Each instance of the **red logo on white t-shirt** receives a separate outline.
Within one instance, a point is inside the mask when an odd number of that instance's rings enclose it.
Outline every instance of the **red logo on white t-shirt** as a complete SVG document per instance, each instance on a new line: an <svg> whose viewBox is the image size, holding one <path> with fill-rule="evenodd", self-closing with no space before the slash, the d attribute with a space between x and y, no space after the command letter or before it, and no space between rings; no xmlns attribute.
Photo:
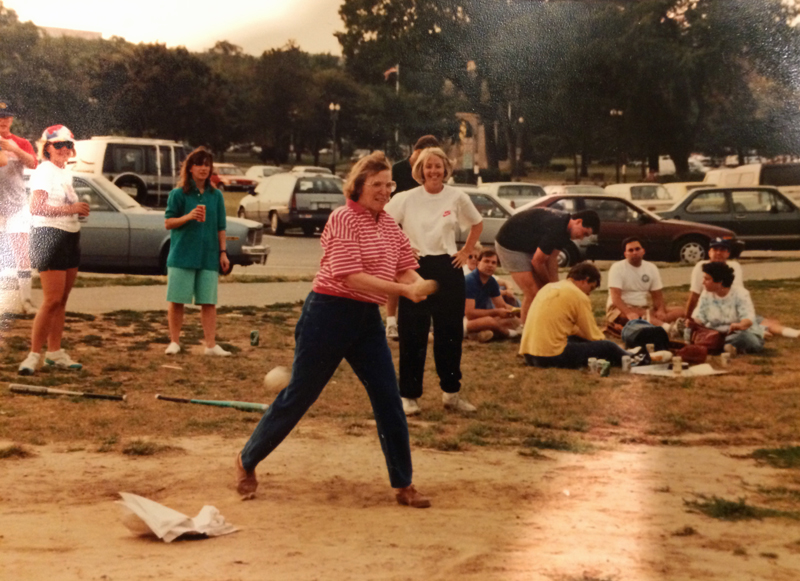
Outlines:
<svg viewBox="0 0 800 581"><path fill-rule="evenodd" d="M452 211L448 210L444 212L443 217L446 217L450 215Z"/></svg>

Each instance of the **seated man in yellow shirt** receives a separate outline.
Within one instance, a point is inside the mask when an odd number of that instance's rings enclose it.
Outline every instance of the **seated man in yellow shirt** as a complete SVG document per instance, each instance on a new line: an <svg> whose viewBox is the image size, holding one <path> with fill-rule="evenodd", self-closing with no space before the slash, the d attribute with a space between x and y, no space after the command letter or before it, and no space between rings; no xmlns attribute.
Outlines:
<svg viewBox="0 0 800 581"><path fill-rule="evenodd" d="M605 340L595 321L589 294L600 285L601 275L597 268L588 261L573 266L565 280L543 286L534 299L524 326L520 350L529 366L543 367L578 368L585 366L591 357L608 360L612 365L620 366L622 356L631 354L611 341Z"/></svg>

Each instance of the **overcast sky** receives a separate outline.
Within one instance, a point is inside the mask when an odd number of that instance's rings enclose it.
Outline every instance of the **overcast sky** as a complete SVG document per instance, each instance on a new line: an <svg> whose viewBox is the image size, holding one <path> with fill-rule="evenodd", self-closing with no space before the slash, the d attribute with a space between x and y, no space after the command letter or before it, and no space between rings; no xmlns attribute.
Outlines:
<svg viewBox="0 0 800 581"><path fill-rule="evenodd" d="M3 0L4 6L15 11L22 22L30 20L39 26L66 28L99 32L106 38L120 36L131 42L165 42L169 47L182 45L193 51L201 51L212 47L217 40L225 40L243 47L246 52L257 55L268 49L281 47L293 38L306 52L341 54L340 47L333 33L345 29L337 11L343 0L241 0L211 1L137 0L130 2L119 2L111 0L78 0L74 2L54 2L39 0Z"/></svg>

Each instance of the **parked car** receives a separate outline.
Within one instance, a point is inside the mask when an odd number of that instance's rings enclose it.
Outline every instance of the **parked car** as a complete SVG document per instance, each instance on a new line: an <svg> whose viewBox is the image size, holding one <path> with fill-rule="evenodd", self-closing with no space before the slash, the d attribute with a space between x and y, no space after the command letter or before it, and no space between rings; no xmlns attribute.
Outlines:
<svg viewBox="0 0 800 581"><path fill-rule="evenodd" d="M328 168L317 166L294 166L290 171L297 173L325 174L331 174L332 176L333 172Z"/></svg>
<svg viewBox="0 0 800 581"><path fill-rule="evenodd" d="M569 184L562 185L548 185L543 187L547 195L564 195L568 194L591 195L605 195L606 193L602 187L595 185Z"/></svg>
<svg viewBox="0 0 800 581"><path fill-rule="evenodd" d="M222 191L247 191L251 188L257 186L257 181L246 177L244 173L240 168L233 164L227 163L214 163L214 172L211 176L211 184Z"/></svg>
<svg viewBox="0 0 800 581"><path fill-rule="evenodd" d="M343 192L343 180L335 176L310 173L298 173L293 171L276 174L262 180L249 195L245 196L240 202L238 212L240 218L252 219L268 225L274 235L283 235L286 229L299 227L307 237L313 235L317 228L324 227L332 210L345 204Z"/></svg>
<svg viewBox="0 0 800 581"><path fill-rule="evenodd" d="M800 208L774 187L724 188L718 187L697 189L689 193L683 201L668 211L659 213L665 218L709 224L730 229L746 244L747 249L800 249Z"/></svg>
<svg viewBox="0 0 800 581"><path fill-rule="evenodd" d="M796 202L800 201L800 163L777 163L773 164L757 163L752 163L733 168L723 168L709 171L704 178L705 186L731 187L773 186Z"/></svg>
<svg viewBox="0 0 800 581"><path fill-rule="evenodd" d="M667 189L661 184L649 182L643 182L641 183L623 183L606 186L605 193L631 201L650 211L666 210L672 207L675 201L672 197Z"/></svg>
<svg viewBox="0 0 800 581"><path fill-rule="evenodd" d="M183 144L170 140L108 136L97 136L87 140L79 140L75 142L76 157L67 162L73 172L98 176L104 176L143 205L158 207L165 207L169 191L175 187L183 160L188 154L188 150Z"/></svg>
<svg viewBox="0 0 800 581"><path fill-rule="evenodd" d="M569 257L570 264L582 259L618 260L622 258L622 241L629 236L638 236L646 249L648 260L694 263L707 258L710 240L719 237L731 240L734 246L731 256L737 256L741 251L741 246L734 232L726 228L678 220L664 219L629 201L607 195L556 194L536 200L518 209L517 213L533 207L549 207L572 213L582 210L593 210L598 213L601 223L599 235L584 239L583 244L577 245L573 242L562 251Z"/></svg>
<svg viewBox="0 0 800 581"><path fill-rule="evenodd" d="M480 188L470 185L452 184L457 188L465 192L469 197L483 218L483 229L479 241L482 245L493 246L498 231L504 222L514 213L514 209L502 200ZM456 242L459 247L465 243L469 230L459 230L456 237Z"/></svg>
<svg viewBox="0 0 800 581"><path fill-rule="evenodd" d="M285 171L283 168L277 166L265 165L253 165L245 173L245 177L258 181L262 179Z"/></svg>
<svg viewBox="0 0 800 581"><path fill-rule="evenodd" d="M165 212L144 207L104 177L86 174L75 174L73 178L73 185L79 198L90 205L90 216L81 219L81 270L97 269L114 272L125 272L141 270L155 270L166 274L166 263L170 242L170 233L164 226ZM253 221L227 216L226 246L231 265L265 264L271 248L263 242L263 225Z"/></svg>
<svg viewBox="0 0 800 581"><path fill-rule="evenodd" d="M662 184L667 190L675 203L681 201L691 190L703 187L713 187L713 184L709 184L705 182L673 182Z"/></svg>
<svg viewBox="0 0 800 581"><path fill-rule="evenodd" d="M508 203L511 208L515 208L535 199L546 195L544 188L540 185L531 183L519 182L493 182L484 184L480 187Z"/></svg>

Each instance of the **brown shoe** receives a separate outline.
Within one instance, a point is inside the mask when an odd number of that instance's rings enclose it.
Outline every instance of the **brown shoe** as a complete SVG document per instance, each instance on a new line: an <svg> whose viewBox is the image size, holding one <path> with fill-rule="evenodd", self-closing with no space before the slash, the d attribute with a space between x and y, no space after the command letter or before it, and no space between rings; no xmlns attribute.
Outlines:
<svg viewBox="0 0 800 581"><path fill-rule="evenodd" d="M405 488L395 489L397 502L402 505L410 506L416 508L427 508L431 506L431 503L429 499L418 492L412 484Z"/></svg>
<svg viewBox="0 0 800 581"><path fill-rule="evenodd" d="M237 456L235 464L236 474L236 486L237 492L241 495L243 500L253 499L258 486L258 482L256 476L255 471L248 471L243 467L241 459L241 451Z"/></svg>

